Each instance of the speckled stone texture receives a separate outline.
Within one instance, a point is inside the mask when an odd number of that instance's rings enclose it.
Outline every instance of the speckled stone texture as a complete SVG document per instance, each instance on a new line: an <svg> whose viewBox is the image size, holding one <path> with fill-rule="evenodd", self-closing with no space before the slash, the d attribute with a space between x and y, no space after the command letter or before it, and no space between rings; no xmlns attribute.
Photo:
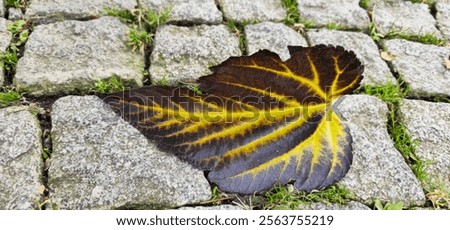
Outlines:
<svg viewBox="0 0 450 230"><path fill-rule="evenodd" d="M12 37L11 33L9 33L7 29L10 22L5 19L1 18L0 19L0 52L5 52L9 46L12 39ZM0 86L2 86L4 81L4 67L0 68Z"/></svg>
<svg viewBox="0 0 450 230"><path fill-rule="evenodd" d="M57 100L52 107L52 128L51 133L53 144L53 150L50 167L48 173L48 182L50 190L50 198L53 208L68 209L116 209L121 208L144 209L158 209L173 208L185 205L198 203L210 199L211 193L211 188L202 171L193 168L173 155L168 154L160 151L133 127L115 114L112 110L97 97L93 96L69 96Z"/></svg>
<svg viewBox="0 0 450 230"><path fill-rule="evenodd" d="M204 206L188 207L184 207L178 209L180 210L245 210L241 208L241 207L233 205L221 205L217 206Z"/></svg>
<svg viewBox="0 0 450 230"><path fill-rule="evenodd" d="M42 195L39 191L43 184L41 177L43 170L43 162L42 155L43 151L41 143L41 130L39 122L36 117L29 111L27 107L9 107L0 110L0 206L0 210L9 209L38 209L37 204L42 203Z"/></svg>
<svg viewBox="0 0 450 230"><path fill-rule="evenodd" d="M369 207L361 203L352 201L345 205L342 205L330 203L315 203L304 205L300 205L299 209L302 210L371 210Z"/></svg>
<svg viewBox="0 0 450 230"><path fill-rule="evenodd" d="M392 75L385 61L381 60L379 49L375 43L368 35L357 32L350 32L323 29L319 30L308 30L307 35L312 45L321 44L329 44L342 46L346 49L355 52L358 58L364 65L364 77L361 84L366 85L385 85L390 82L395 84L396 80Z"/></svg>
<svg viewBox="0 0 450 230"><path fill-rule="evenodd" d="M446 68L445 61L450 57L450 47L441 47L413 42L400 39L394 39L392 40L387 40L384 42L387 52L394 56L394 59L391 61L394 68L410 87L409 95L426 97L431 96L450 96L450 69Z"/></svg>
<svg viewBox="0 0 450 230"><path fill-rule="evenodd" d="M385 35L391 32L400 32L404 34L417 35L431 34L438 37L442 36L435 26L436 21L431 14L427 4L423 4L413 3L409 1L387 3L381 2L373 7L373 21L379 33Z"/></svg>
<svg viewBox="0 0 450 230"><path fill-rule="evenodd" d="M72 0L29 0L27 9L25 15L25 19L33 19L36 23L45 22L60 21L66 19L90 19L104 15L108 9L132 10L138 5L136 0L81 0L74 1Z"/></svg>
<svg viewBox="0 0 450 230"><path fill-rule="evenodd" d="M277 0L260 0L256 1L250 0L218 0L223 12L225 17L229 20L234 21L241 23L252 21L262 22L265 21L281 21L286 17L286 13L281 1Z"/></svg>
<svg viewBox="0 0 450 230"><path fill-rule="evenodd" d="M160 27L157 31L154 42L154 49L150 58L150 75L155 82L165 79L172 83L182 81L193 81L200 77L212 73L208 68L209 67L219 64L227 59L231 56L240 56L239 41L238 37L230 32L226 26L220 25L209 26L205 25L189 27L185 27L170 25Z"/></svg>
<svg viewBox="0 0 450 230"><path fill-rule="evenodd" d="M19 60L13 84L17 89L36 96L61 93L88 92L98 80L108 78L115 75L120 77L129 85L142 85L144 58L137 52L133 52L128 44L128 35L129 28L117 18L109 17L103 17L99 19L87 21L67 21L45 25L36 26L25 46L24 56Z"/></svg>
<svg viewBox="0 0 450 230"><path fill-rule="evenodd" d="M258 51L259 50L266 49L276 53L280 56L282 60L287 60L290 56L287 46L308 46L306 39L304 38L298 33L292 29L285 25L281 23L267 22L251 25L247 25L244 30L245 31L247 52L250 55Z"/></svg>
<svg viewBox="0 0 450 230"><path fill-rule="evenodd" d="M200 24L204 23L209 24L218 24L222 22L222 13L218 9L216 5L214 0L140 0L139 3L144 8L149 8L155 11L162 11L167 9L171 9L168 21L173 22L185 24L190 23Z"/></svg>
<svg viewBox="0 0 450 230"><path fill-rule="evenodd" d="M437 103L418 100L404 100L404 101L400 108L400 112L406 126L413 141L418 141L418 146L416 147L415 154L424 162L426 162L425 172L428 174L431 181L431 187L438 188L443 187L444 191L450 192L450 103Z"/></svg>
<svg viewBox="0 0 450 230"><path fill-rule="evenodd" d="M302 20L310 21L317 27L322 27L326 26L331 23L338 26L342 28L353 29L364 29L368 28L370 20L365 10L359 6L359 0L297 0L298 4L298 12Z"/></svg>
<svg viewBox="0 0 450 230"><path fill-rule="evenodd" d="M403 201L406 207L423 205L425 202L425 195L417 179L398 150L394 147L393 143L388 134L386 124L388 110L386 104L380 100L374 97L365 95L349 95L344 97L337 107L345 123L349 127L353 140L353 163L348 173L338 184L342 185L354 192L359 201L367 205L371 205L377 199L383 202L394 202Z"/></svg>
<svg viewBox="0 0 450 230"><path fill-rule="evenodd" d="M439 29L443 35L446 39L450 40L450 1L447 3L437 3L435 7L437 12L436 13L437 25Z"/></svg>

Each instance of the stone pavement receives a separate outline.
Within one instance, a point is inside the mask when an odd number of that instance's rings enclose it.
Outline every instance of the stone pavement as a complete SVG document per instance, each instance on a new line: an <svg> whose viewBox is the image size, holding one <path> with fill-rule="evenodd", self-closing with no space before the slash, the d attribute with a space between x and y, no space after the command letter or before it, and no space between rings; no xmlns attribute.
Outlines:
<svg viewBox="0 0 450 230"><path fill-rule="evenodd" d="M305 209L370 209L376 199L382 202L403 202L406 208L430 207L425 186L429 182L445 192L450 193L450 53L449 42L435 45L405 40L410 37L430 36L444 40L450 39L450 0L436 0L430 5L398 0L372 0L365 10L359 0L298 0L297 12L300 18L295 24L285 24L284 19L289 15L282 0L138 0L79 0L29 0L22 9L14 9L0 1L0 52L5 52L11 45L12 35L7 26L19 19L28 20L34 24L14 73L8 77L5 69L0 69L0 84L22 91L22 106L14 105L0 109L0 209L115 209L126 208L149 209L242 209L229 204L213 207L200 205L211 199L212 190L203 172L158 149L135 129L118 117L96 97L89 95L98 80L118 76L130 87L139 87L146 83L144 72L148 71L154 81L167 80L171 83L190 81L209 73L208 67L218 64L232 56L249 55L263 48L278 53L283 60L289 58L287 45L312 46L316 44L340 45L355 52L365 66L364 86L398 85L403 80L410 88L407 97L399 106L397 113L391 113L392 107L376 97L362 94L345 96L337 107L353 135L354 162L349 172L338 184L356 194L354 200L347 205L317 203L298 207ZM129 46L128 35L133 26L116 17L106 16L108 9L133 10L139 8L157 10L171 8L168 24L159 26L155 31L151 52L142 53ZM424 170L432 181L420 181L395 145L386 125L391 114L401 121L413 141L419 143L414 154L426 164ZM51 119L51 127L43 121L43 107ZM51 137L51 149L46 145L43 137ZM51 106L47 106L51 99L57 99ZM404 36L394 38L395 32ZM230 26L231 21L238 26Z"/></svg>

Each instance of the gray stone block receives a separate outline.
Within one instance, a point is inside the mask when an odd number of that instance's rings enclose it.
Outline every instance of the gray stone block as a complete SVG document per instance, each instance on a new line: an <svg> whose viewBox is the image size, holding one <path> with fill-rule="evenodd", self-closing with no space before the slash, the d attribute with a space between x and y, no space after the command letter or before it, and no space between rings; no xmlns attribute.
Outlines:
<svg viewBox="0 0 450 230"><path fill-rule="evenodd" d="M403 2L385 3L376 4L373 9L373 21L379 33L385 35L391 32L400 32L404 34L419 35L431 34L438 37L442 37L441 33L435 28L436 21L431 14L428 5L412 3L409 1L401 1Z"/></svg>
<svg viewBox="0 0 450 230"><path fill-rule="evenodd" d="M392 61L392 64L395 69L411 88L409 94L412 96L450 96L450 70L446 68L445 62L450 56L450 47L441 47L413 42L400 39L395 39L391 40L386 40L384 44L388 52L395 57Z"/></svg>
<svg viewBox="0 0 450 230"><path fill-rule="evenodd" d="M27 107L9 107L0 110L0 201L0 209L33 209L40 208L35 205L40 203L42 198L39 190L42 185L41 177L43 170L43 162L42 155L43 151L41 143L41 130L39 122L36 117L29 111Z"/></svg>
<svg viewBox="0 0 450 230"><path fill-rule="evenodd" d="M139 2L141 7L145 8L149 8L156 11L160 11L168 9L172 9L169 16L169 22L173 22L185 24L188 23L203 24L201 23L214 24L218 24L222 22L222 13L218 9L216 5L214 0L140 0Z"/></svg>
<svg viewBox="0 0 450 230"><path fill-rule="evenodd" d="M0 18L0 53L6 51L10 44L12 39L12 36L10 32L8 32L8 29L7 29L10 22L3 18ZM0 86L2 86L4 81L4 69L2 66L0 69Z"/></svg>
<svg viewBox="0 0 450 230"><path fill-rule="evenodd" d="M25 15L25 19L33 19L37 22L44 20L55 21L61 21L67 19L90 19L104 15L107 9L110 8L126 10L132 10L138 5L136 0L82 0L75 1L69 0L30 0Z"/></svg>
<svg viewBox="0 0 450 230"><path fill-rule="evenodd" d="M184 27L169 25L158 27L154 42L154 49L151 55L150 73L153 80L158 81L165 78L171 82L181 81L185 80L192 81L200 77L211 73L208 68L221 63L231 56L240 56L239 42L238 38L227 29L224 25L210 26L205 25L190 27Z"/></svg>
<svg viewBox="0 0 450 230"><path fill-rule="evenodd" d="M280 55L281 59L285 60L291 57L287 48L288 45L295 46L308 46L307 41L298 33L284 24L281 23L265 22L257 24L251 25L247 25L244 30L246 39L246 45L247 51L249 55L263 49L267 49Z"/></svg>
<svg viewBox="0 0 450 230"><path fill-rule="evenodd" d="M52 129L53 151L50 168L48 173L49 177L50 199L53 207L64 209L113 209L120 208L153 209L172 208L209 200L211 195L211 188L202 171L194 168L173 155L165 153L159 150L133 127L115 114L111 109L98 98L94 96L70 96L59 99L55 102L52 109Z"/></svg>
<svg viewBox="0 0 450 230"><path fill-rule="evenodd" d="M321 44L330 44L343 46L345 49L353 51L364 65L364 77L362 83L364 85L384 85L390 82L395 84L396 80L392 75L386 63L382 59L378 48L374 41L367 35L359 32L350 32L323 29L319 30L311 30L306 33L312 45Z"/></svg>
<svg viewBox="0 0 450 230"><path fill-rule="evenodd" d="M361 203L353 201L352 201L345 205L342 205L330 203L323 203L321 202L304 205L300 205L299 209L302 210L371 210L369 207Z"/></svg>
<svg viewBox="0 0 450 230"><path fill-rule="evenodd" d="M14 21L18 20L23 19L24 16L21 9L16 8L12 8L12 7L8 9L8 20Z"/></svg>
<svg viewBox="0 0 450 230"><path fill-rule="evenodd" d="M218 0L223 12L224 16L229 20L239 22L241 23L251 21L256 21L260 22L267 21L282 21L286 16L286 12L282 4L282 1L276 0L261 0L257 1L249 0Z"/></svg>
<svg viewBox="0 0 450 230"><path fill-rule="evenodd" d="M367 15L366 11L359 6L359 0L297 0L298 4L298 10L300 17L304 20L312 21L315 26L321 27L326 26L331 23L336 24L343 28L350 29L364 29L368 28L370 20Z"/></svg>
<svg viewBox="0 0 450 230"><path fill-rule="evenodd" d="M217 206L205 206L187 207L182 207L178 209L180 210L245 210L241 208L241 207L233 205L221 205Z"/></svg>
<svg viewBox="0 0 450 230"><path fill-rule="evenodd" d="M133 52L128 44L128 36L129 28L118 19L113 17L103 17L99 19L88 21L67 21L46 25L36 26L25 46L24 56L18 61L17 70L14 80L14 85L18 90L22 90L34 95L43 95L60 93L85 92L91 90L97 80L108 78L114 75L119 76L130 85L142 85L144 58L137 52Z"/></svg>
<svg viewBox="0 0 450 230"><path fill-rule="evenodd" d="M386 104L380 100L372 96L362 95L350 95L344 96L338 107L343 119L350 130L353 140L353 163L348 173L339 183L355 193L358 200L367 205L371 205L377 199L383 202L394 202L403 201L406 207L415 206L422 206L425 202L425 195L417 179L398 150L394 147L393 143L388 134L386 124L388 110Z"/></svg>
<svg viewBox="0 0 450 230"><path fill-rule="evenodd" d="M400 108L401 115L412 139L419 142L415 152L418 157L425 162L430 164L426 164L425 171L428 174L432 184L430 185L437 187L443 186L445 191L450 191L450 104L446 103L436 103L417 100L404 100L404 101Z"/></svg>
<svg viewBox="0 0 450 230"><path fill-rule="evenodd" d="M6 13L5 4L3 0L2 0L0 0L0 16L1 18L5 17L5 11Z"/></svg>
<svg viewBox="0 0 450 230"><path fill-rule="evenodd" d="M443 35L446 39L450 40L450 0L448 4L441 3L437 3L436 6L436 13L437 25L439 29Z"/></svg>

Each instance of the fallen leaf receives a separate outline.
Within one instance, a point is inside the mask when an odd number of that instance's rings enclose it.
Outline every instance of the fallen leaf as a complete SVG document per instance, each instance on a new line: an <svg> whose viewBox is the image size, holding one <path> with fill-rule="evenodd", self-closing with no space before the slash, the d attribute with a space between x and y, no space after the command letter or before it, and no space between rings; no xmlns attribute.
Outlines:
<svg viewBox="0 0 450 230"><path fill-rule="evenodd" d="M297 189L308 191L329 186L343 177L347 172L352 162L352 139L347 128L332 108L332 103L342 95L351 92L359 86L364 68L353 52L349 52L340 47L320 45L312 47L289 47L291 58L283 62L278 55L267 50L260 51L250 56L232 57L221 64L211 68L213 73L198 80L201 95L182 87L152 86L111 94L99 94L105 103L148 138L154 141L161 149L173 153L193 165L209 172L208 179L223 191L245 194L251 194L269 189L274 185L292 183Z"/></svg>

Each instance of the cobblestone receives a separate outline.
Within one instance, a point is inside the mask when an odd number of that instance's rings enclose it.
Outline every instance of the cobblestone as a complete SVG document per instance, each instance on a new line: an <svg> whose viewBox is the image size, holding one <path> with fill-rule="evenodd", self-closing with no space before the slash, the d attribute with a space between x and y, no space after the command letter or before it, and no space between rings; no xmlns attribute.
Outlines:
<svg viewBox="0 0 450 230"><path fill-rule="evenodd" d="M297 0L298 4L298 10L300 17L304 20L311 21L315 26L322 27L326 26L330 24L336 25L343 28L352 29L364 29L368 28L370 22L368 17L366 11L359 6L359 0L348 0L344 1L340 0Z"/></svg>
<svg viewBox="0 0 450 230"><path fill-rule="evenodd" d="M7 28L10 22L5 19L1 18L0 21L0 53L2 53L6 51L9 46L12 39L12 35L8 32ZM0 68L0 86L2 86L4 81L4 68Z"/></svg>
<svg viewBox="0 0 450 230"><path fill-rule="evenodd" d="M381 58L378 48L374 41L367 35L362 33L354 32L337 31L333 30L322 29L320 30L312 30L308 31L307 35L312 45L321 44L326 44L339 45L349 50L354 51L359 59L361 60L365 67L364 72L364 78L361 84L368 85L384 85L389 82L394 83L396 82L387 65Z"/></svg>
<svg viewBox="0 0 450 230"><path fill-rule="evenodd" d="M267 49L280 55L281 59L284 60L288 59L290 56L287 46L290 45L304 46L308 46L307 41L298 33L284 24L279 23L267 22L251 25L247 25L245 28L246 43L247 51L249 55L254 53L262 49Z"/></svg>
<svg viewBox="0 0 450 230"><path fill-rule="evenodd" d="M222 8L224 15L228 20L235 21L241 23L252 21L256 21L260 22L267 21L281 21L285 18L286 14L285 10L282 5L281 1L275 0L261 0L257 1L247 0L219 0L218 2Z"/></svg>
<svg viewBox="0 0 450 230"><path fill-rule="evenodd" d="M203 23L210 24L218 24L222 22L222 13L220 12L215 4L214 0L140 0L140 5L144 8L149 8L158 11L172 8L169 17L169 22L174 22L183 24L192 23L199 24Z"/></svg>

